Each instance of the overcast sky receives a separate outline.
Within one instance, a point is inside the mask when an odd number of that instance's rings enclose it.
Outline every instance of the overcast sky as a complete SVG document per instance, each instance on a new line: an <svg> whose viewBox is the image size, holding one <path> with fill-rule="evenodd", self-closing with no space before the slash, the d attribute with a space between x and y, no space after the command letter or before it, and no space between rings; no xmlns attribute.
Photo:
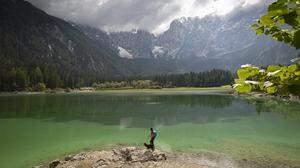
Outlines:
<svg viewBox="0 0 300 168"><path fill-rule="evenodd" d="M159 33L167 29L171 21L184 16L189 17L197 16L202 17L208 14L225 15L231 12L236 7L245 8L254 5L266 0L28 0L36 6L50 14L61 18L83 24L87 24L108 31L126 31L134 29L144 29L155 33Z"/></svg>

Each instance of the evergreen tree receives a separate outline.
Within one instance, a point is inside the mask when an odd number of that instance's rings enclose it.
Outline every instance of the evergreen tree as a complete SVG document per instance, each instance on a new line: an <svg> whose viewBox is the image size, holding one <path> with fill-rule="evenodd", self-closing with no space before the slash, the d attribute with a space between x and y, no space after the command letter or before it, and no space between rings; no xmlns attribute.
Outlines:
<svg viewBox="0 0 300 168"><path fill-rule="evenodd" d="M61 85L61 79L56 70L49 75L48 83L48 87L52 89L57 88L61 86L60 83Z"/></svg>
<svg viewBox="0 0 300 168"><path fill-rule="evenodd" d="M8 72L7 77L7 84L8 88L7 89L11 91L15 90L17 88L16 83L16 70L17 69L13 68Z"/></svg>
<svg viewBox="0 0 300 168"><path fill-rule="evenodd" d="M21 90L25 89L25 88L27 85L27 74L25 70L21 68L17 68L16 70L15 79L17 88Z"/></svg>
<svg viewBox="0 0 300 168"><path fill-rule="evenodd" d="M31 84L35 85L39 83L44 83L43 74L40 68L38 67L37 67L33 70L30 80L31 78Z"/></svg>

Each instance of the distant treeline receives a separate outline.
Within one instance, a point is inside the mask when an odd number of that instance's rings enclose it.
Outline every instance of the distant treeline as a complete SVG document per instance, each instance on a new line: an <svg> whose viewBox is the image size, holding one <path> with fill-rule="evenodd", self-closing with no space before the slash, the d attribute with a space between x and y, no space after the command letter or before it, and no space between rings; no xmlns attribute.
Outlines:
<svg viewBox="0 0 300 168"><path fill-rule="evenodd" d="M195 72L186 73L182 74L165 74L150 76L142 76L120 77L115 77L108 79L104 79L103 81L93 84L93 88L94 87L98 89L113 88L124 88L128 87L135 88L160 88L183 87L217 87L234 83L234 77L230 71L213 69L214 70L208 71L195 73Z"/></svg>
<svg viewBox="0 0 300 168"><path fill-rule="evenodd" d="M168 86L170 85L176 87L216 87L231 84L234 82L234 78L231 72L229 71L213 69L214 70L202 72L197 73L193 72L181 74L163 75L159 75L154 77L154 81L158 82L161 86Z"/></svg>
<svg viewBox="0 0 300 168"><path fill-rule="evenodd" d="M98 75L90 73L88 74L83 74L75 73L68 71L62 71L58 68L54 67L37 67L29 69L23 68L17 67L19 68L13 68L9 70L4 69L0 69L0 90L3 91L42 91L47 88L51 89L60 88L78 88L82 87L89 86L94 82L99 81L100 78L95 77Z"/></svg>
<svg viewBox="0 0 300 168"><path fill-rule="evenodd" d="M210 71L200 72L197 73L193 72L181 74L164 74L149 76L111 76L111 77L93 74L83 75L64 73L60 73L54 69L48 68L41 68L37 67L30 70L27 70L23 68L13 68L7 72L1 71L0 74L0 91L20 91L24 90L31 91L42 91L48 88L52 89L59 88L77 88L91 86L99 89L103 88L122 88L126 87L137 88L156 88L179 87L215 87L234 83L234 77L230 71L220 70L214 69Z"/></svg>

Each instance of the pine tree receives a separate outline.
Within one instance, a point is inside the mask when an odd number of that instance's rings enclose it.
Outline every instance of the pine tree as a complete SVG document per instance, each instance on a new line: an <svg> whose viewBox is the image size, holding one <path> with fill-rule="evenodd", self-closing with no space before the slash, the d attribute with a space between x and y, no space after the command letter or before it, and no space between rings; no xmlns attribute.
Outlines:
<svg viewBox="0 0 300 168"><path fill-rule="evenodd" d="M15 79L17 88L21 90L25 89L25 88L27 85L27 74L25 70L21 68L17 68L16 71Z"/></svg>
<svg viewBox="0 0 300 168"><path fill-rule="evenodd" d="M31 84L34 85L38 84L39 83L44 83L43 74L40 68L38 67L37 67L33 70L30 80L31 78Z"/></svg>

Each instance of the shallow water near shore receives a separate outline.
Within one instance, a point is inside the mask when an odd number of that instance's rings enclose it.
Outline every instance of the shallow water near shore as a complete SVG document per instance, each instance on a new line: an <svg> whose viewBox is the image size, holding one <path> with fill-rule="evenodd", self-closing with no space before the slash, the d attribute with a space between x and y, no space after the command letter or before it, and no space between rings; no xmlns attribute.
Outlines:
<svg viewBox="0 0 300 168"><path fill-rule="evenodd" d="M16 168L37 165L41 162L51 160L66 154L76 152L88 148L100 147L108 145L120 144L140 145L147 139L149 127L155 127L159 133L156 147L166 151L199 152L214 152L224 154L238 160L266 160L300 167L300 104L270 99L266 100L246 99L213 92L201 91L192 92L152 93L110 93L35 95L12 95L0 96L0 167L7 167Z"/></svg>

